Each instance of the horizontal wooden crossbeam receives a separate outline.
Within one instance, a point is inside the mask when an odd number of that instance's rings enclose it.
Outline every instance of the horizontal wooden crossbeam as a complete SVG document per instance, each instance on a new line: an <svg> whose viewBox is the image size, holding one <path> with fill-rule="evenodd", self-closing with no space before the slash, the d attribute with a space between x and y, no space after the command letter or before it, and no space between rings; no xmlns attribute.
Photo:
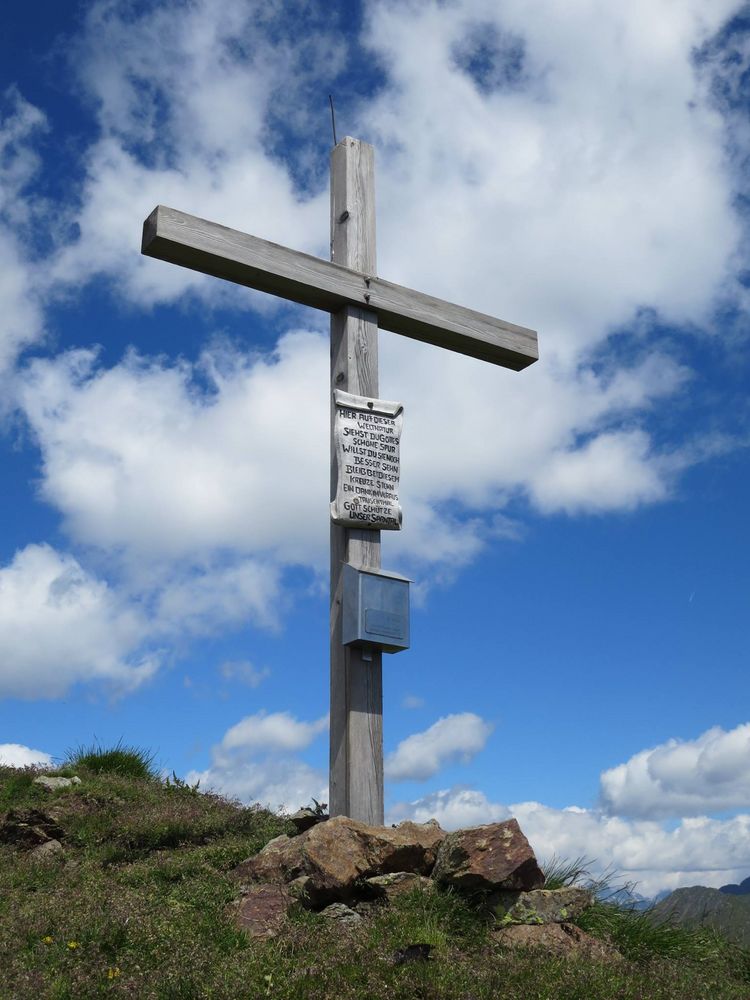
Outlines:
<svg viewBox="0 0 750 1000"><path fill-rule="evenodd" d="M158 206L144 223L142 249L144 254L333 313L347 305L376 311L380 328L515 370L521 370L538 359L537 334L533 331L333 263L163 206Z"/></svg>

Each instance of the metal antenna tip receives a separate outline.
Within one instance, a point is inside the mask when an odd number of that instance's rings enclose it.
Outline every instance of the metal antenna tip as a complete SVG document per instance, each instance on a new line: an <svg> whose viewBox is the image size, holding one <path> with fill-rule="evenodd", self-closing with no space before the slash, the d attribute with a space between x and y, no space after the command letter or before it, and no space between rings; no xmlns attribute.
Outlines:
<svg viewBox="0 0 750 1000"><path fill-rule="evenodd" d="M333 136L334 146L338 145L337 144L336 128L335 119L335 112L333 98L331 94L329 94L329 100L331 112L331 119Z"/></svg>

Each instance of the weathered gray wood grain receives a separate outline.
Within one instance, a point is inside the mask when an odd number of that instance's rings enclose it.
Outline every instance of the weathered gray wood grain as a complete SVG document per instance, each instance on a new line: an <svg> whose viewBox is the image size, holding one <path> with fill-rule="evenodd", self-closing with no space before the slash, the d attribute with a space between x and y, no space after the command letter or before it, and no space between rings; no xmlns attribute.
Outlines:
<svg viewBox="0 0 750 1000"><path fill-rule="evenodd" d="M374 234L374 206L368 207L359 219L342 197L332 207L332 223L337 228L331 245L334 263L159 205L144 223L142 253L333 313L347 306L375 311L380 328L519 371L539 359L536 332L377 278L374 257L362 250L361 234L371 226ZM333 166L332 185L347 184L349 192L355 192L358 181L347 164ZM353 195L349 195L349 205L356 203ZM356 140L344 139L339 146Z"/></svg>
<svg viewBox="0 0 750 1000"><path fill-rule="evenodd" d="M341 645L341 577L343 564L380 568L380 532L350 529L331 523L330 777L329 806L331 815L343 814L377 826L383 824L382 653L377 651L365 660L360 649ZM374 153L371 145L346 137L331 153L331 257L374 275L376 267L375 246ZM331 315L331 500L336 494L336 468L333 437L335 410L332 393L337 389L357 395L375 397L378 393L378 316L360 306L345 305Z"/></svg>

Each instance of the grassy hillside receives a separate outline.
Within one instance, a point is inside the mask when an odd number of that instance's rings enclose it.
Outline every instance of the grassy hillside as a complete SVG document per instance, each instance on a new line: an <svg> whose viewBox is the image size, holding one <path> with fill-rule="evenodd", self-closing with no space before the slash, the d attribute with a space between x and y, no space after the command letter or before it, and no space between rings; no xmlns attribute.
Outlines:
<svg viewBox="0 0 750 1000"><path fill-rule="evenodd" d="M81 784L50 792L32 782L38 771L0 768L0 822L11 810L34 807L54 819L65 852L44 862L34 861L29 850L13 843L0 843L0 1000L78 1000L105 996L160 1000L264 998L422 998L426 1000L575 1000L661 1000L739 1000L750 995L749 955L710 933L655 928L640 915L601 903L581 917L581 927L616 944L628 960L618 965L559 959L505 950L492 938L492 928L457 896L441 892L408 894L351 930L308 912L296 914L282 937L268 942L251 941L233 926L227 908L237 891L229 870L287 828L286 820L258 807L247 808L152 775L148 758L120 748L114 753L81 754L57 774L81 776ZM432 946L430 961L397 965L393 955L410 944L425 942Z"/></svg>
<svg viewBox="0 0 750 1000"><path fill-rule="evenodd" d="M665 921L689 928L705 927L714 929L731 941L746 948L750 948L750 894L728 894L716 889L699 886L677 889L654 907L653 916L656 921Z"/></svg>

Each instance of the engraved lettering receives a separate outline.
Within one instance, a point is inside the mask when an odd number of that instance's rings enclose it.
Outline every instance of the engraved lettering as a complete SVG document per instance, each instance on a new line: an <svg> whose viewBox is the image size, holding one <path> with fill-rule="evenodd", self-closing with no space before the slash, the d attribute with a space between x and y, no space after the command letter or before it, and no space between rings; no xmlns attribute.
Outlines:
<svg viewBox="0 0 750 1000"><path fill-rule="evenodd" d="M337 481L336 495L331 505L331 516L336 523L374 529L399 530L401 526L401 511L398 494L400 470L399 447L402 422L402 409L400 405L354 396L336 391L336 413L334 435Z"/></svg>

